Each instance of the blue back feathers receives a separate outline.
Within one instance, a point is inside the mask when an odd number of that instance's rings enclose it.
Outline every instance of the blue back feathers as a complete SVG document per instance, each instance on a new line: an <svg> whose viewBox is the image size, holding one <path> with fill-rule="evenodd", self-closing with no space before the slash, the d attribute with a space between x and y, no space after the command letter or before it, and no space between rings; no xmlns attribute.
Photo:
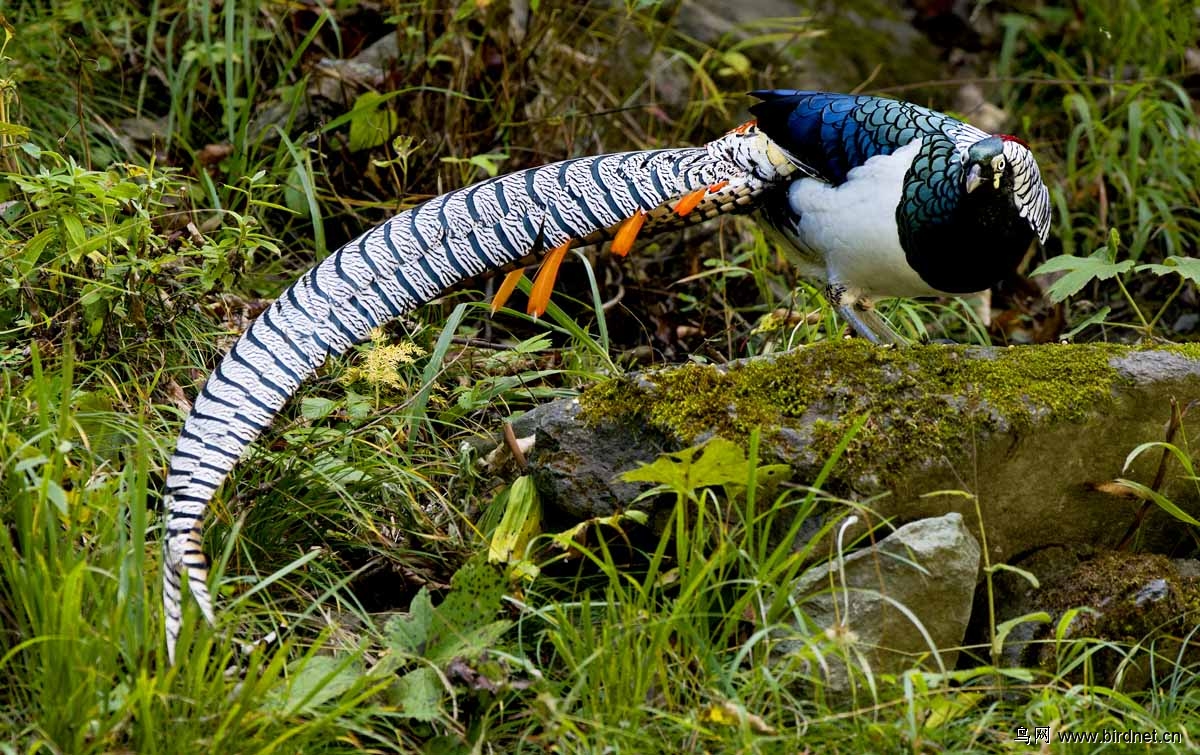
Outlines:
<svg viewBox="0 0 1200 755"><path fill-rule="evenodd" d="M969 150L989 137L983 131L942 113L910 103L869 96L786 90L765 90L751 93L762 100L750 108L763 132L808 168L811 174L836 186L846 182L851 171L874 157L891 154L918 139L920 144L905 170L899 201L894 210L898 240L909 265L930 286L940 291L959 293L983 290L1015 269L1033 240L1044 234L1049 222L1049 199L1031 154L1024 154L1019 173L1015 167L1003 175L1009 183L1006 191L965 191L964 180ZM764 208L770 222L793 226L804 208L777 198ZM988 155L986 149L976 156L977 165ZM1017 193L1014 181L1024 181ZM1018 192L1025 206L1017 206Z"/></svg>
<svg viewBox="0 0 1200 755"><path fill-rule="evenodd" d="M750 111L757 119L759 128L822 178L836 185L844 182L849 171L874 156L890 154L919 136L945 136L952 141L952 131L963 124L946 115L911 103L869 96L793 90L761 90L750 93L762 101L750 107Z"/></svg>

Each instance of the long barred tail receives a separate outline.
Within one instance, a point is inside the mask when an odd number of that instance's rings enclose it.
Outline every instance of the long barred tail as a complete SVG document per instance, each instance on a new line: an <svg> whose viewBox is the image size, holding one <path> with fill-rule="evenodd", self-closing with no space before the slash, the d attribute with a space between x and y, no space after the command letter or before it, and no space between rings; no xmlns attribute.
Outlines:
<svg viewBox="0 0 1200 755"><path fill-rule="evenodd" d="M443 195L400 214L351 241L301 277L253 322L206 381L180 433L166 483L167 531L164 545L163 594L168 651L172 664L182 620L181 588L184 576L207 621L213 622L212 602L207 589L207 562L200 545L205 507L233 466L296 390L330 355L339 355L366 338L374 328L429 301L462 282L524 264L570 242L591 243L616 236L626 247L641 225L653 232L753 206L761 192L785 180L795 169L785 155L750 123L703 147L632 152L574 159L510 174Z"/></svg>

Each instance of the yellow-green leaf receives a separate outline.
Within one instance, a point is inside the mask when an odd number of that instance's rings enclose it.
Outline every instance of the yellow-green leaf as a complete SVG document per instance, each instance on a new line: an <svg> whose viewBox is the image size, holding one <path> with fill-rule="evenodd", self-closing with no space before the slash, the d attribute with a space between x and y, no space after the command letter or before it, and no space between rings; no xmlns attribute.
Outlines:
<svg viewBox="0 0 1200 755"><path fill-rule="evenodd" d="M699 488L732 483L746 484L748 462L744 452L736 443L720 437L715 437L704 443L675 453L664 454L653 462L622 474L622 479L629 482L646 482L662 485L680 494L692 493Z"/></svg>
<svg viewBox="0 0 1200 755"><path fill-rule="evenodd" d="M384 106L385 96L375 92L366 92L357 98L350 113L349 148L352 152L373 148L387 142L398 126L398 115Z"/></svg>
<svg viewBox="0 0 1200 755"><path fill-rule="evenodd" d="M62 233L67 246L67 251L72 264L77 264L86 251L85 246L87 235L81 220L78 216L68 213L60 218Z"/></svg>
<svg viewBox="0 0 1200 755"><path fill-rule="evenodd" d="M488 559L490 563L514 563L522 560L529 542L540 532L541 514L540 502L532 477L522 476L516 479L509 489L504 513L490 540Z"/></svg>

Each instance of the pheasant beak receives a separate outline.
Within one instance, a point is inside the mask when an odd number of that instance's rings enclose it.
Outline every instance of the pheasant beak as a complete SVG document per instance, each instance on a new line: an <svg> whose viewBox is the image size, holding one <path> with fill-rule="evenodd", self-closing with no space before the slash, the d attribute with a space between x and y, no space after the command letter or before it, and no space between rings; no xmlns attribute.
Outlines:
<svg viewBox="0 0 1200 755"><path fill-rule="evenodd" d="M971 165L965 180L965 191L970 194L983 183L981 172L981 166L977 163Z"/></svg>

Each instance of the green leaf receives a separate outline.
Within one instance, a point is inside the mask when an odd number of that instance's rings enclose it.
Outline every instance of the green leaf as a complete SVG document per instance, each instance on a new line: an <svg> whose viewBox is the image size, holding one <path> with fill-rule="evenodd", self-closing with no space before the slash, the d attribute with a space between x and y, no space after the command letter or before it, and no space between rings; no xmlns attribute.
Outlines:
<svg viewBox="0 0 1200 755"><path fill-rule="evenodd" d="M1120 246L1121 240L1119 230L1115 227L1110 229L1107 243L1108 261L1115 262ZM1093 256L1098 256L1099 251Z"/></svg>
<svg viewBox="0 0 1200 755"><path fill-rule="evenodd" d="M542 333L522 341L514 346L511 350L500 352L502 354L510 354L525 355L541 353L552 348L553 343L548 334Z"/></svg>
<svg viewBox="0 0 1200 755"><path fill-rule="evenodd" d="M0 121L0 136L4 136L16 139L23 139L31 132L28 127L3 121Z"/></svg>
<svg viewBox="0 0 1200 755"><path fill-rule="evenodd" d="M69 509L66 492L63 487L56 481L49 480L46 483L46 495L49 500L61 515L65 516L69 513Z"/></svg>
<svg viewBox="0 0 1200 755"><path fill-rule="evenodd" d="M1077 257L1069 255L1062 255L1048 260L1031 273L1031 277L1058 272L1067 273L1054 282L1046 292L1052 301L1058 303L1077 293L1094 280L1107 280L1126 273L1133 269L1135 263L1131 260L1115 262L1105 258L1108 251L1102 249L1089 257Z"/></svg>
<svg viewBox="0 0 1200 755"><path fill-rule="evenodd" d="M78 263L87 249L82 248L87 240L87 235L80 218L74 214L65 214L60 218L61 228L67 244L68 254L73 265Z"/></svg>
<svg viewBox="0 0 1200 755"><path fill-rule="evenodd" d="M1123 473L1128 471L1133 462L1145 452L1156 449L1165 451L1173 455L1180 464L1187 475L1195 475L1195 470L1191 458L1188 453L1176 445L1162 441L1149 441L1139 445L1128 454L1122 468Z"/></svg>
<svg viewBox="0 0 1200 755"><path fill-rule="evenodd" d="M1180 521L1196 527L1200 527L1200 522L1182 510L1179 506L1162 494L1141 483L1120 478L1115 481L1128 487L1144 500L1151 501L1164 511Z"/></svg>
<svg viewBox="0 0 1200 755"><path fill-rule="evenodd" d="M423 586L411 602L408 614L395 616L386 623L384 633L388 640L388 646L395 652L413 655L423 655L429 636L429 631L433 616L432 602L428 590Z"/></svg>
<svg viewBox="0 0 1200 755"><path fill-rule="evenodd" d="M470 630L444 634L436 643L428 648L426 657L441 668L458 657L471 661L478 659L482 654L496 646L504 635L512 628L514 622L502 618Z"/></svg>
<svg viewBox="0 0 1200 755"><path fill-rule="evenodd" d="M947 692L946 694L929 696L926 703L927 711L923 726L927 730L933 730L944 725L961 721L968 712L977 707L979 703L987 698L983 693L971 692Z"/></svg>
<svg viewBox="0 0 1200 755"><path fill-rule="evenodd" d="M551 541L555 546L564 549L576 547L576 543L581 542L585 532L594 525L601 526L609 526L622 533L621 523L626 520L645 526L649 519L648 514L643 511L633 509L602 517L596 517L585 520L564 531L552 536Z"/></svg>
<svg viewBox="0 0 1200 755"><path fill-rule="evenodd" d="M753 72L753 65L750 59L744 54L734 50L726 51L722 56L722 61L729 70L729 73L747 76Z"/></svg>
<svg viewBox="0 0 1200 755"><path fill-rule="evenodd" d="M343 657L317 655L308 658L297 668L293 670L291 681L281 699L276 702L285 715L310 714L326 702L339 696L356 685L365 673L361 664Z"/></svg>
<svg viewBox="0 0 1200 755"><path fill-rule="evenodd" d="M495 632L503 633L508 627L498 628L494 622L499 613L507 585L507 578L504 570L488 562L481 553L459 569L452 578L450 592L442 603L434 610L425 651L425 657L449 660L455 655L476 654L494 642Z"/></svg>
<svg viewBox="0 0 1200 755"><path fill-rule="evenodd" d="M347 413L353 420L362 421L367 419L375 414L375 408L372 400L368 397L353 391L347 390L346 395L346 403Z"/></svg>
<svg viewBox="0 0 1200 755"><path fill-rule="evenodd" d="M425 721L438 717L445 688L436 669L457 658L473 660L496 644L512 627L512 621L496 619L506 584L505 576L501 571L477 556L458 570L452 579L450 593L440 606L433 608L427 589L423 588L414 599L407 616L394 617L384 626L389 646L398 653L423 656L431 665L424 665L402 676L392 687L391 693L403 716Z"/></svg>
<svg viewBox="0 0 1200 755"><path fill-rule="evenodd" d="M398 126L398 115L381 105L389 98L376 92L365 92L357 98L350 113L350 125L348 141L349 150L354 152L372 148L387 142Z"/></svg>
<svg viewBox="0 0 1200 755"><path fill-rule="evenodd" d="M301 400L301 415L308 420L315 420L324 418L334 412L338 405L337 401L330 399L318 397L307 397Z"/></svg>
<svg viewBox="0 0 1200 755"><path fill-rule="evenodd" d="M477 556L457 571L451 581L451 589L441 604L434 609L427 589L423 588L412 601L408 615L394 617L387 622L384 629L390 649L401 654L418 655L441 665L457 657L472 659L495 644L513 624L508 620L497 620L508 579L503 570Z"/></svg>
<svg viewBox="0 0 1200 755"><path fill-rule="evenodd" d="M1024 579L1035 589L1040 588L1040 583L1036 575L1031 572L1018 567L1003 563L998 563L991 566L986 570L990 573L994 573L998 571L1007 571L1016 574Z"/></svg>
<svg viewBox="0 0 1200 755"><path fill-rule="evenodd" d="M998 656L1002 650L1005 641L1010 633L1019 625L1028 622L1047 623L1053 620L1049 613L1042 611L1022 615L1001 623L996 628L992 643L992 656Z"/></svg>
<svg viewBox="0 0 1200 755"><path fill-rule="evenodd" d="M653 462L622 474L621 478L628 482L647 482L665 486L677 493L687 495L703 487L735 483L744 484L747 479L747 459L741 447L729 440L719 437L715 437L704 443L675 453L662 455Z"/></svg>
<svg viewBox="0 0 1200 755"><path fill-rule="evenodd" d="M1150 272L1158 276L1176 274L1200 286L1200 258L1176 256L1169 256L1160 264L1144 264L1134 268L1139 272Z"/></svg>
<svg viewBox="0 0 1200 755"><path fill-rule="evenodd" d="M487 153L473 156L469 159L469 163L484 171L490 177L495 177L498 175L500 166L509 156L505 153L498 153Z"/></svg>
<svg viewBox="0 0 1200 755"><path fill-rule="evenodd" d="M80 304L86 308L92 308L101 303L107 298L112 297L112 292L110 288L94 282L91 282L84 286L81 292L79 300Z"/></svg>
<svg viewBox="0 0 1200 755"><path fill-rule="evenodd" d="M1061 339L1069 341L1090 326L1103 323L1111 312L1111 307L1106 305L1102 307L1091 315L1080 322L1067 332L1062 334Z"/></svg>
<svg viewBox="0 0 1200 755"><path fill-rule="evenodd" d="M790 464L769 464L760 466L757 470L758 482L759 486L771 486L785 481L791 477L793 470Z"/></svg>
<svg viewBox="0 0 1200 755"><path fill-rule="evenodd" d="M1057 622L1055 629L1055 638L1056 642L1061 643L1067 636L1067 634L1076 617L1082 614L1095 616L1100 614L1097 610L1089 606L1077 606L1064 612Z"/></svg>
<svg viewBox="0 0 1200 755"><path fill-rule="evenodd" d="M138 185L128 181L120 181L106 188L106 197L119 200L132 200L142 197L143 191Z"/></svg>
<svg viewBox="0 0 1200 755"><path fill-rule="evenodd" d="M54 229L48 228L38 233L26 243L21 251L21 267L18 271L22 277L26 275L36 267L44 250L50 241L54 239L57 235Z"/></svg>
<svg viewBox="0 0 1200 755"><path fill-rule="evenodd" d="M306 178L306 172L303 165L297 164L289 171L284 190L284 201L287 209L298 214L309 208L308 199L304 190Z"/></svg>
<svg viewBox="0 0 1200 755"><path fill-rule="evenodd" d="M426 666L414 670L400 677L393 686L391 692L393 701L400 709L400 715L420 721L434 721L441 711L440 703L445 690L438 673L432 668Z"/></svg>

